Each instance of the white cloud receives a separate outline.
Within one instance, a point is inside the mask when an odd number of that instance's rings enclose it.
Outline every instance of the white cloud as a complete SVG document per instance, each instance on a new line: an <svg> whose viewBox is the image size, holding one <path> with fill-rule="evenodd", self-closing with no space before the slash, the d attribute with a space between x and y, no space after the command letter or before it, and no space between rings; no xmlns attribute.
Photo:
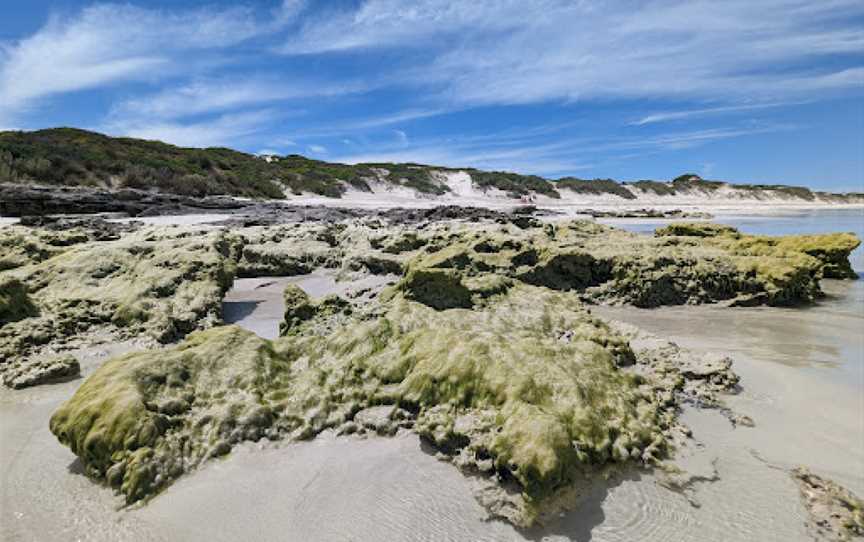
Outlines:
<svg viewBox="0 0 864 542"><path fill-rule="evenodd" d="M195 147L232 146L245 137L251 136L274 124L279 118L278 113L271 110L259 110L240 113L222 115L202 122L177 122L161 120L152 121L140 120L119 122L115 121L100 127L100 130L112 135L163 141L181 146Z"/></svg>
<svg viewBox="0 0 864 542"><path fill-rule="evenodd" d="M691 110L673 111L668 111L651 114L630 123L635 126L641 126L656 123L722 114L756 110L794 105L800 105L805 102L796 102L768 103L747 104Z"/></svg>
<svg viewBox="0 0 864 542"><path fill-rule="evenodd" d="M613 136L585 138L557 138L552 141L542 136L551 128L524 130L526 135L521 139L508 133L483 137L473 136L414 140L407 146L396 144L374 146L374 150L360 151L336 157L334 161L351 163L391 161L396 162L414 162L455 167L473 167L490 170L505 170L553 176L570 174L592 168L597 159L605 157L621 157L623 152L630 153L629 157L693 148L710 142L789 130L795 127L786 125L745 125L713 129L670 132L649 137L632 137L624 138Z"/></svg>
<svg viewBox="0 0 864 542"><path fill-rule="evenodd" d="M259 78L202 79L177 87L165 89L155 94L128 99L116 105L112 111L113 115L122 116L126 115L171 118L189 117L201 114L227 110L250 105L312 97L334 96L365 91L367 87L361 83L347 83L305 82L293 83L275 78Z"/></svg>
<svg viewBox="0 0 864 542"><path fill-rule="evenodd" d="M403 145L407 145L409 142L409 138L406 132L402 130L392 130L399 144Z"/></svg>
<svg viewBox="0 0 864 542"><path fill-rule="evenodd" d="M317 154L326 154L327 152L327 148L321 145L313 144L312 145L308 145L307 149L311 152Z"/></svg>
<svg viewBox="0 0 864 542"><path fill-rule="evenodd" d="M815 2L808 0L729 0L722 2L694 2L682 0L659 0L644 3L543 0L529 4L512 0L492 2L449 2L442 0L420 0L406 4L398 0L367 0L358 9L331 13L310 21L283 47L283 53L303 54L378 47L398 48L406 55L414 55L413 67L401 72L401 82L438 90L445 100L465 105L534 103L549 100L621 97L662 97L726 100L748 97L768 98L861 87L861 67L851 64L850 56L864 50L864 36L858 23L864 14L864 5L858 0ZM844 58L815 71L813 61L832 55Z"/></svg>
<svg viewBox="0 0 864 542"><path fill-rule="evenodd" d="M55 94L97 87L121 81L151 81L167 74L187 73L195 64L195 60L177 58L181 53L229 47L261 33L272 31L272 26L259 24L252 11L246 8L232 8L225 10L204 9L171 12L146 9L125 4L98 4L85 8L73 18L51 17L47 24L31 36L0 48L0 110L8 115L20 115L37 100Z"/></svg>

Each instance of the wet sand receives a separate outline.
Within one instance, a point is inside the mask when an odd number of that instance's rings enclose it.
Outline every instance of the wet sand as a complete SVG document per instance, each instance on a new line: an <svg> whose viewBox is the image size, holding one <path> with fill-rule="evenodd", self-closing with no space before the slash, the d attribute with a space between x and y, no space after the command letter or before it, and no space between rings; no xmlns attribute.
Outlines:
<svg viewBox="0 0 864 542"><path fill-rule="evenodd" d="M264 338L273 340L279 336L279 325L284 317L284 303L282 297L286 285L295 284L301 288L314 300L331 294L343 295L350 294L369 288L374 288L399 278L394 276L369 276L362 279L348 282L338 282L334 271L321 270L310 274L287 277L268 277L236 279L232 288L225 296L223 304L223 317L226 322L234 323L252 331Z"/></svg>

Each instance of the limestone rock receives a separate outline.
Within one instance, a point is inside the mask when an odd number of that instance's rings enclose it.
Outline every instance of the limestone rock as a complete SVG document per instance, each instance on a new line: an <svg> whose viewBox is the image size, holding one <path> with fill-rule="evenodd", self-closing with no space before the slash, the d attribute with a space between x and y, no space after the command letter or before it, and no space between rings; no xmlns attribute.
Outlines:
<svg viewBox="0 0 864 542"><path fill-rule="evenodd" d="M846 541L864 538L864 502L849 491L834 482L814 474L804 467L791 470L792 479L798 484L802 501L809 514L808 529L816 541Z"/></svg>
<svg viewBox="0 0 864 542"><path fill-rule="evenodd" d="M4 384L14 389L18 389L79 376L80 372L80 365L76 358L70 355L61 355L22 362L4 373Z"/></svg>

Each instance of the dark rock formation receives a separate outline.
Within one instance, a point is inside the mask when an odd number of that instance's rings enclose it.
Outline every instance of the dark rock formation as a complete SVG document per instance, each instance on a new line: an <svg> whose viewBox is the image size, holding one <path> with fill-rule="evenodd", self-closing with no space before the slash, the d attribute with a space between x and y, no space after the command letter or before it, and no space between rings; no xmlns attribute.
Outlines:
<svg viewBox="0 0 864 542"><path fill-rule="evenodd" d="M112 190L80 187L53 187L17 184L2 184L0 188L0 215L18 217L32 215L108 213L115 212L123 213L133 216L147 216L169 214L187 214L191 212L236 210L248 206L250 203L223 196L211 196L199 198L133 189Z"/></svg>

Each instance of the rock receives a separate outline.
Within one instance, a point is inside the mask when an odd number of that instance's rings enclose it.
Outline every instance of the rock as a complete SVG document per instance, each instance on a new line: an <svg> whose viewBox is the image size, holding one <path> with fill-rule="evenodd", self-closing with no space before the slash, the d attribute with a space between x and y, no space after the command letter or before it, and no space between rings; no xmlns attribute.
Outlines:
<svg viewBox="0 0 864 542"><path fill-rule="evenodd" d="M473 304L471 297L471 292L462 282L458 271L447 269L423 268L413 268L406 275L399 287L405 294L408 299L421 302L426 305L439 310L454 308L471 308Z"/></svg>
<svg viewBox="0 0 864 542"><path fill-rule="evenodd" d="M94 215L80 216L71 215L65 216L51 215L53 216L41 215L37 216L23 216L18 224L24 226L59 232L74 230L80 231L86 237L86 241L101 241L118 240L123 233L135 231L140 227L140 223L134 222L109 222L106 218L113 215L92 216ZM75 244L70 241L66 241L66 244ZM76 239L75 242L82 242Z"/></svg>
<svg viewBox="0 0 864 542"><path fill-rule="evenodd" d="M803 255L813 258L817 272L824 278L856 279L857 275L851 267L849 256L861 243L857 236L851 233L840 233L817 235L802 235L775 237L742 234L730 226L700 223L678 223L657 230L656 235L662 236L697 237L710 238L705 244L721 247L743 260L749 257L749 268L758 273L777 275L781 273L790 274L783 266L771 261L782 258L788 261L797 259L804 263ZM765 263L753 260L755 258L765 259Z"/></svg>
<svg viewBox="0 0 864 542"><path fill-rule="evenodd" d="M6 322L0 329L0 373L4 373L15 363L25 363L43 353L65 349L64 345L83 341L86 347L86 337L121 340L145 337L163 343L174 341L194 330L211 326L219 322L223 294L231 285L234 273L234 240L222 232L196 230L193 236L189 230L171 228L162 230L141 230L114 241L75 244L58 250L50 257L21 265L0 275L0 281L18 281L26 286L28 299L40 310L19 312L27 306L15 303L21 319ZM13 236L24 227L7 227Z"/></svg>
<svg viewBox="0 0 864 542"><path fill-rule="evenodd" d="M28 294L26 286L19 280L11 277L0 277L0 326L10 322L14 322L29 317L38 315L38 310L32 302Z"/></svg>
<svg viewBox="0 0 864 542"><path fill-rule="evenodd" d="M283 293L283 297L285 305L284 321L280 323L280 335L297 334L311 329L326 330L337 324L340 316L345 317L352 312L351 303L341 297L334 295L326 296L320 300L314 301L300 288L294 284L288 284Z"/></svg>
<svg viewBox="0 0 864 542"><path fill-rule="evenodd" d="M201 198L132 189L113 190L96 188L26 185L14 184L0 184L0 215L18 217L63 214L83 214L121 212L135 217L147 210L149 214L171 214L169 210L182 206L185 212L218 211L236 210L246 207L248 203L228 197L220 196L210 196ZM154 211L158 207L163 207L163 212Z"/></svg>
<svg viewBox="0 0 864 542"><path fill-rule="evenodd" d="M304 322L310 320L315 314L315 308L309 297L301 288L294 284L288 284L283 293L283 297L285 305L285 312L283 322L280 326L280 335L284 335L297 327Z"/></svg>
<svg viewBox="0 0 864 542"><path fill-rule="evenodd" d="M688 432L676 419L682 403L722 408L722 393L735 390L737 379L727 358L695 356L671 343L616 327L590 315L585 303L628 303L641 306L728 301L742 297L762 303L802 302L818 294L823 261L808 253L819 240L757 239L732 234L640 236L584 221L537 225L519 223L499 212L452 209L345 213L300 207L284 212L309 221L268 226L139 228L103 242L81 234L18 226L0 230L0 242L16 248L0 278L18 279L40 313L0 326L0 369L4 374L72 341L88 341L94 332L102 338L147 337L168 346L112 359L93 373L52 417L50 430L80 458L90 476L111 483L132 503L158 492L183 473L245 441L313 438L323 431L391 434L398 427L410 428L455 466L512 489L500 503L513 523L530 526L549 505L572 491L577 478L613 467L652 464L665 457ZM239 269L262 274L298 263L331 267L340 278L371 278L377 264L402 272L399 282L379 295L312 299L296 286L285 288L286 316L281 338L269 342L237 327L220 325L221 298ZM320 223L320 217L347 216L339 225Z"/></svg>
<svg viewBox="0 0 864 542"><path fill-rule="evenodd" d="M864 502L849 491L836 483L814 474L805 467L798 467L789 473L798 485L802 502L809 515L808 530L815 540L824 541L848 541L854 538L864 538Z"/></svg>
<svg viewBox="0 0 864 542"><path fill-rule="evenodd" d="M502 473L519 485L527 525L536 506L567 486L573 474L590 465L630 461L650 447L656 455L664 454L666 428L673 426L674 410L639 390L637 382L619 369L616 359L629 349L624 339L585 312L575 295L518 284L474 310L439 311L397 295L370 313L358 314L327 335L299 332L270 343L232 325L195 333L175 348L127 355L108 362L95 372L52 417L51 431L80 457L92 475L103 480L117 463L126 462L120 488L130 502L152 493L211 455L213 441L231 444L262 437L308 439L328 428L392 434L397 427L411 427L463 468ZM558 340L564 330L572 330L569 342ZM266 406L268 416L254 414Z"/></svg>
<svg viewBox="0 0 864 542"><path fill-rule="evenodd" d="M3 376L4 384L14 389L19 389L65 379L77 377L80 373L80 365L76 358L70 355L62 355L23 362L6 371Z"/></svg>
<svg viewBox="0 0 864 542"><path fill-rule="evenodd" d="M374 432L380 435L385 435L390 436L394 435L400 426L410 425L410 421L411 416L408 412L393 405L383 405L365 408L354 415L354 423L358 426Z"/></svg>
<svg viewBox="0 0 864 542"><path fill-rule="evenodd" d="M586 209L579 211L579 214L583 214L591 216L595 218L651 218L674 219L681 219L685 218L694 219L710 219L714 217L709 213L684 211L678 209L672 210L641 209L623 210L602 210Z"/></svg>

